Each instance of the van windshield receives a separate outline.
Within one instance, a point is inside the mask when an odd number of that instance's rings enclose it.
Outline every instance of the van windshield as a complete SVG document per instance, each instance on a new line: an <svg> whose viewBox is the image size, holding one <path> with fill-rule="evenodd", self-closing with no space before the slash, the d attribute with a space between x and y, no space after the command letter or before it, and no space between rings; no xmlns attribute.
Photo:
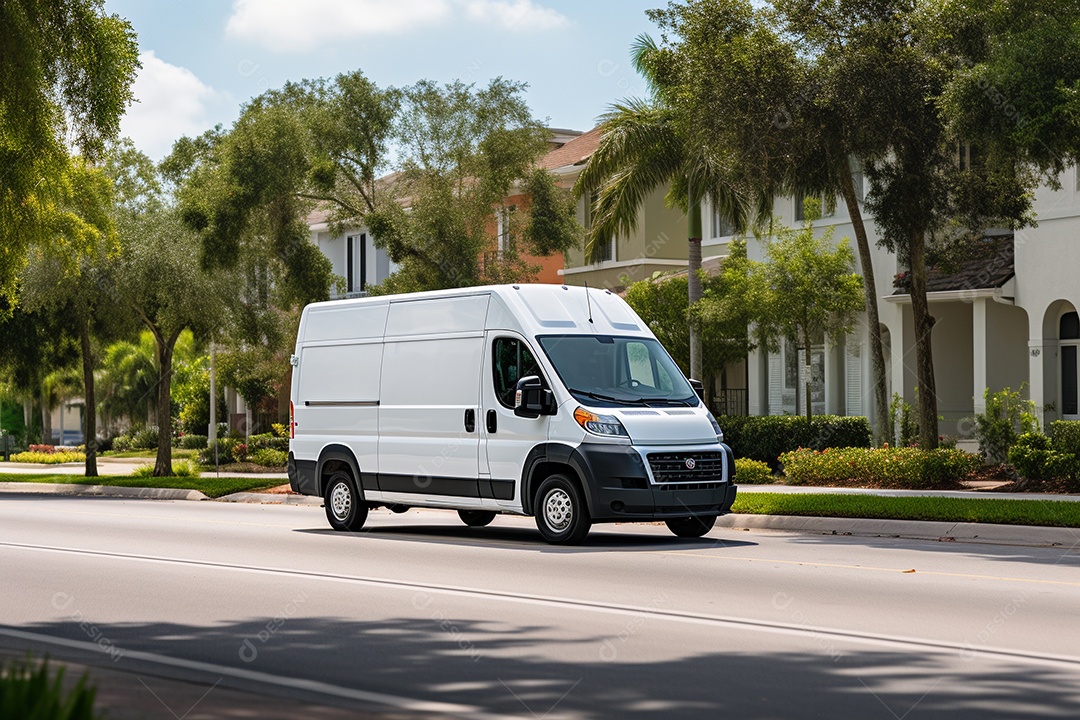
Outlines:
<svg viewBox="0 0 1080 720"><path fill-rule="evenodd" d="M685 377L660 343L650 338L589 335L566 335L538 337L541 346L568 390L581 402L596 406L667 404L697 406L698 399Z"/></svg>

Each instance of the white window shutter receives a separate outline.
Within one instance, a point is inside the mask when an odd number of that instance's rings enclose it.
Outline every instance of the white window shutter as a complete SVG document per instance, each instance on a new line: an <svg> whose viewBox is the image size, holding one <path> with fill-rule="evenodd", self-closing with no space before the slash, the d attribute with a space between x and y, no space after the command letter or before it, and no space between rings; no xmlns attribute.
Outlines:
<svg viewBox="0 0 1080 720"><path fill-rule="evenodd" d="M845 349L846 361L845 369L846 387L845 407L847 416L860 416L865 415L863 407L863 379L861 353L862 355L862 347L860 343L854 342L853 338L849 337Z"/></svg>
<svg viewBox="0 0 1080 720"><path fill-rule="evenodd" d="M783 413L783 396L782 392L783 372L782 357L777 353L769 353L768 358L768 407L767 412L771 415L779 415Z"/></svg>

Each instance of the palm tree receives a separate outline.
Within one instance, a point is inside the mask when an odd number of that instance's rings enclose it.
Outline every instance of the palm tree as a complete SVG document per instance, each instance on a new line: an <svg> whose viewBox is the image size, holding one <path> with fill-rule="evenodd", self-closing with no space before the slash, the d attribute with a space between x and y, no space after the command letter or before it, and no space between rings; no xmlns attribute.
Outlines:
<svg viewBox="0 0 1080 720"><path fill-rule="evenodd" d="M586 260L593 263L600 260L604 245L609 238L632 232L636 228L638 210L649 194L659 187L670 186L664 202L670 207L678 207L688 214L688 298L691 311L702 295L700 274L702 230L701 208L703 199L708 195L713 205L741 233L749 223L751 205L715 156L689 139L672 104L664 100L649 58L659 50L652 38L643 34L636 39L632 48L633 65L649 84L651 97L647 99L631 98L616 104L601 119L601 139L575 183L573 194L592 198L592 219L586 239ZM701 337L692 321L690 327L690 375L701 379Z"/></svg>

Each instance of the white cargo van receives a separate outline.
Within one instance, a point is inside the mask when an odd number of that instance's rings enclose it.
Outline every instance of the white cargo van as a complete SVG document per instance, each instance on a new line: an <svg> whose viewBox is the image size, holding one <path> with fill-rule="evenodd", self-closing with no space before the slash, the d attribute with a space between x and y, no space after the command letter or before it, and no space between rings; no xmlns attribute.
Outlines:
<svg viewBox="0 0 1080 720"><path fill-rule="evenodd" d="M299 327L291 392L291 436L288 470L293 491L325 498L326 517L336 530L359 530L372 507L384 506L397 512L414 507L453 508L470 527L487 525L500 513L535 516L539 531L549 543L577 544L595 522L664 520L677 537L698 537L708 532L735 500L733 455L712 415L654 335L620 297L602 289L525 284L474 288L319 303L305 307Z"/></svg>

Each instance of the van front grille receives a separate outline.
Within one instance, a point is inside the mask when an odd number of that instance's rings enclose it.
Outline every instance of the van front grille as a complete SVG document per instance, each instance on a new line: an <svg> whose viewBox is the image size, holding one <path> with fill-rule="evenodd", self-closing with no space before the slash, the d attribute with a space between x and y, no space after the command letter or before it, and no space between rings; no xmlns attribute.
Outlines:
<svg viewBox="0 0 1080 720"><path fill-rule="evenodd" d="M714 482L723 482L723 452L677 452L675 453L649 453L647 457L655 483L683 482L705 483Z"/></svg>

